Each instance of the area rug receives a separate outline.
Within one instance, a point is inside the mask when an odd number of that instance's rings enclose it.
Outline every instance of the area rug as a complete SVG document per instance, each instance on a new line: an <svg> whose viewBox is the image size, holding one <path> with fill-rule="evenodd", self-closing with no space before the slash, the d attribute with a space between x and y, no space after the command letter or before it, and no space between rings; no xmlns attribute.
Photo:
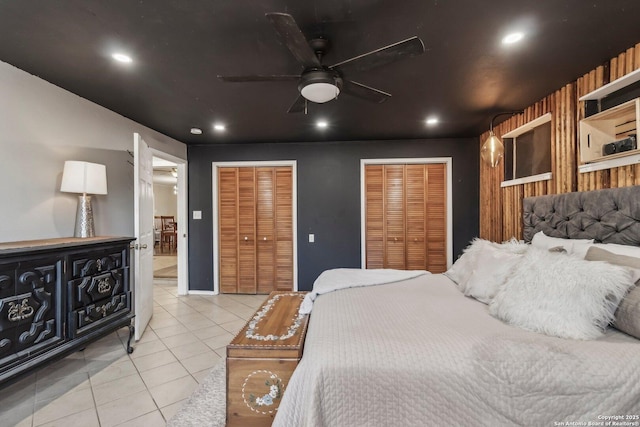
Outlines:
<svg viewBox="0 0 640 427"><path fill-rule="evenodd" d="M174 416L167 422L167 426L172 427L224 427L226 422L226 365L224 359L214 367L205 379L193 393L188 400Z"/></svg>
<svg viewBox="0 0 640 427"><path fill-rule="evenodd" d="M158 270L154 270L154 274L153 272L154 277L159 278L177 278L177 266L172 266L164 268Z"/></svg>
<svg viewBox="0 0 640 427"><path fill-rule="evenodd" d="M159 278L177 278L177 256L174 255L170 256L154 255L153 260L154 273L154 277Z"/></svg>

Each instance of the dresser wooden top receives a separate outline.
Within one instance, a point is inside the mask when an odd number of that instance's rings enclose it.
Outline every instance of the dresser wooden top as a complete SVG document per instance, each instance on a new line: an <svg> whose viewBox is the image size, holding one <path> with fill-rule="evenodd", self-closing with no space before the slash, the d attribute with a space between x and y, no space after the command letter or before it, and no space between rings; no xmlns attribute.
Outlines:
<svg viewBox="0 0 640 427"><path fill-rule="evenodd" d="M131 237L111 236L98 236L89 238L69 237L31 240L0 243L0 255L4 255L25 252L34 252L52 250L61 248L78 247L88 245L92 245L104 243L113 243L128 242L135 239Z"/></svg>

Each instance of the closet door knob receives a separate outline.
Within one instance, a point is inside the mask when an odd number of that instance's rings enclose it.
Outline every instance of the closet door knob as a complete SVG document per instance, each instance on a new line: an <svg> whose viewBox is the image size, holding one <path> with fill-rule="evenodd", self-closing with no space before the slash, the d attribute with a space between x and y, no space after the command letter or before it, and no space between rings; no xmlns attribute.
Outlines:
<svg viewBox="0 0 640 427"><path fill-rule="evenodd" d="M397 241L398 240L397 237L394 237L394 241Z"/></svg>
<svg viewBox="0 0 640 427"><path fill-rule="evenodd" d="M245 241L248 241L248 237L246 235L244 238Z"/></svg>
<svg viewBox="0 0 640 427"><path fill-rule="evenodd" d="M414 238L414 242L417 242L419 240L416 238Z"/></svg>
<svg viewBox="0 0 640 427"><path fill-rule="evenodd" d="M264 237L263 240L266 241L267 239L267 237Z"/></svg>

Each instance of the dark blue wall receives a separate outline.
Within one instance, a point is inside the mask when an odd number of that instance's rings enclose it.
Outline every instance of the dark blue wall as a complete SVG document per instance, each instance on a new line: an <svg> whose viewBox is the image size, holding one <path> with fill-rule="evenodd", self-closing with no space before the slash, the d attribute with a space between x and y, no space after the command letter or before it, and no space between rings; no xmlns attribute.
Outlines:
<svg viewBox="0 0 640 427"><path fill-rule="evenodd" d="M191 290L213 290L212 162L231 161L297 160L298 282L299 290L310 290L316 277L325 269L341 267L361 267L360 202L360 159L389 158L452 157L453 201L453 247L455 259L473 237L478 236L479 224L479 152L477 138L454 139L288 143L226 144L188 146L189 176L189 269ZM193 210L202 210L202 220L192 220ZM315 243L308 243L308 233L315 233Z"/></svg>

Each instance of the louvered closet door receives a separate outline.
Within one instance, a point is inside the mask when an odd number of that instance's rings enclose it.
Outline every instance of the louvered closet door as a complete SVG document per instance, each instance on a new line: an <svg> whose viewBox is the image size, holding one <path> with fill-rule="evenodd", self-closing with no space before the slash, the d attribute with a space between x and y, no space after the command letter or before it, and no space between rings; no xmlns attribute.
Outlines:
<svg viewBox="0 0 640 427"><path fill-rule="evenodd" d="M223 293L238 293L238 236L238 168L218 168L218 183L219 247L219 275L220 291Z"/></svg>
<svg viewBox="0 0 640 427"><path fill-rule="evenodd" d="M385 189L384 211L385 217L384 222L386 239L384 268L399 269L405 269L406 262L405 257L405 230L406 232L404 201L405 195L405 171L404 165L386 165L384 169L385 173L384 189Z"/></svg>
<svg viewBox="0 0 640 427"><path fill-rule="evenodd" d="M426 234L427 269L434 273L441 273L447 271L446 246L447 237L446 230L446 220L447 216L446 207L446 197L447 191L446 168L445 164L431 164L425 165L426 171L426 204L427 208L425 212Z"/></svg>
<svg viewBox="0 0 640 427"><path fill-rule="evenodd" d="M246 167L238 169L238 231L238 284L237 293L255 294L257 292L256 275L256 185L255 186L256 177L255 168Z"/></svg>
<svg viewBox="0 0 640 427"><path fill-rule="evenodd" d="M234 168L218 167L220 272L220 288L223 293L267 294L274 290L293 290L293 222L292 167L248 167Z"/></svg>
<svg viewBox="0 0 640 427"><path fill-rule="evenodd" d="M365 167L365 214L366 218L365 229L366 261L366 267L372 269L384 268L385 229L384 224L384 166L380 165L369 165Z"/></svg>
<svg viewBox="0 0 640 427"><path fill-rule="evenodd" d="M257 206L257 289L258 293L268 293L274 289L275 257L274 237L275 219L274 210L275 206L274 199L274 172L273 168L258 168L256 172L258 201Z"/></svg>
<svg viewBox="0 0 640 427"><path fill-rule="evenodd" d="M365 165L365 214L366 268L426 269L433 272L442 272L446 270L446 164L411 164L407 165Z"/></svg>
<svg viewBox="0 0 640 427"><path fill-rule="evenodd" d="M292 167L279 167L275 169L275 212L276 216L275 224L276 230L275 239L275 263L276 267L275 276L275 290L293 290L293 264L294 260L293 247L293 173Z"/></svg>
<svg viewBox="0 0 640 427"><path fill-rule="evenodd" d="M426 191L428 175L427 176L425 165L406 165L406 182L405 180L406 192L405 212L407 223L406 229L407 240L406 269L410 270L415 269L424 269L427 264L426 237Z"/></svg>

